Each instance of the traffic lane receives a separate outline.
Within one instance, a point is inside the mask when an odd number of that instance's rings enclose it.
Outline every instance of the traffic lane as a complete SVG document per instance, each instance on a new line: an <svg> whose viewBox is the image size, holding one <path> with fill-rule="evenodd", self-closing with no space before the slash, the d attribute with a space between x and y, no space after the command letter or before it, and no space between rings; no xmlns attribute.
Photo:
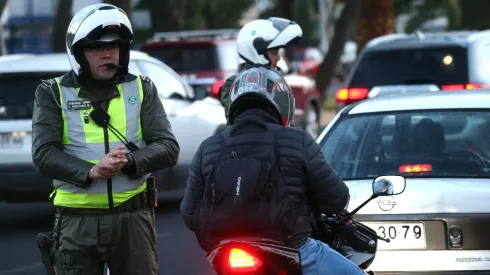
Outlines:
<svg viewBox="0 0 490 275"><path fill-rule="evenodd" d="M13 205L7 204L0 207L0 275L21 274L43 274L42 265L40 261L40 256L37 248L35 239L38 233L50 230L53 216L53 209L49 204L43 203L38 203L30 205L26 204Z"/></svg>
<svg viewBox="0 0 490 275"><path fill-rule="evenodd" d="M5 205L0 207L0 275L10 275L45 274L40 259L39 251L35 239L38 232L48 232L52 227L53 215L53 208L48 204L32 204L30 205ZM179 210L179 202L173 202L159 205L156 218L156 224L158 240L158 258L161 274L184 274L211 275L215 274L207 261L204 253L199 247L194 234L186 228L181 218Z"/></svg>
<svg viewBox="0 0 490 275"><path fill-rule="evenodd" d="M159 253L158 258L161 274L182 274L211 275L215 274L205 256L205 254L199 246L194 233L188 230L185 226L180 214L179 206L180 202L174 202L160 205L156 220L158 236L158 249Z"/></svg>

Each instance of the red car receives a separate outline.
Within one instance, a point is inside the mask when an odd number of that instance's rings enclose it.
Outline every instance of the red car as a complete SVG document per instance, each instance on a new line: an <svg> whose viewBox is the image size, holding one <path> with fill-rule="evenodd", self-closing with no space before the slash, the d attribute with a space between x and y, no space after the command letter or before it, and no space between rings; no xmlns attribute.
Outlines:
<svg viewBox="0 0 490 275"><path fill-rule="evenodd" d="M174 32L156 33L153 38L142 45L141 50L164 62L187 80L189 84L193 87L197 94L205 93L213 97L217 97L217 93L227 77L236 73L240 60L236 50L236 37L239 31L235 29L223 29L221 30L207 30ZM320 111L321 105L319 100L320 96L313 79L302 75L294 74L283 75L294 92L296 106L296 125L310 132L315 138L318 134L318 129L320 118Z"/></svg>

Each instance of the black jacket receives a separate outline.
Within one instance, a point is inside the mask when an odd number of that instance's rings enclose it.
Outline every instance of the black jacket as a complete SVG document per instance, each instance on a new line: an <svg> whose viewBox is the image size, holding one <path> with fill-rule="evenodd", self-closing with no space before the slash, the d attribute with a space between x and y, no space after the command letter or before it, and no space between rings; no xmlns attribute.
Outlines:
<svg viewBox="0 0 490 275"><path fill-rule="evenodd" d="M39 85L35 92L35 96L32 123L32 155L34 165L41 174L48 177L69 182L82 187L91 184L87 179L90 169L94 164L75 157L63 151L62 139L63 133L63 120L59 103L59 91L54 79ZM173 166L177 163L180 150L179 146L172 132L171 127L155 86L149 78L143 76L142 83L144 97L142 104L140 117L142 126L143 137L148 147L129 153L130 165L129 169L122 170L130 176L135 176L149 173ZM79 83L75 74L71 71L62 77L61 82L64 86L80 88L80 97L100 101L103 108L107 108L109 100L120 96L115 84L104 87L87 88ZM129 73L119 78L118 83L133 81L137 77Z"/></svg>
<svg viewBox="0 0 490 275"><path fill-rule="evenodd" d="M301 198L307 197L307 205L297 223L291 246L298 249L311 234L310 211L317 211L327 214L334 214L343 210L348 200L349 192L348 188L324 157L319 146L309 133L299 128L284 128L277 131L278 158L280 167L285 184L293 203L300 203ZM223 145L223 138L215 134L203 142L197 152L190 167L188 180L183 201L180 207L184 222L190 230L195 231L195 226L193 221L196 208L203 199L203 192L206 184L205 179L209 177L213 169L213 164ZM262 110L255 109L246 111L238 116L236 122L245 119L253 119L260 120L270 123L278 123L271 115ZM253 124L249 124L239 130L249 132L264 131L264 129Z"/></svg>

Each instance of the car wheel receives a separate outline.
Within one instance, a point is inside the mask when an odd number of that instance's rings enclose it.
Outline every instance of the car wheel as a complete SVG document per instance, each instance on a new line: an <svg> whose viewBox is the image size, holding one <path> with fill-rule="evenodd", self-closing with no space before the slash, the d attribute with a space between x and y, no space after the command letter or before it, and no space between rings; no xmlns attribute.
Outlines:
<svg viewBox="0 0 490 275"><path fill-rule="evenodd" d="M312 137L316 139L318 137L319 125L320 118L319 113L315 105L311 103L310 103L306 109L305 112L304 129L309 132L312 136Z"/></svg>

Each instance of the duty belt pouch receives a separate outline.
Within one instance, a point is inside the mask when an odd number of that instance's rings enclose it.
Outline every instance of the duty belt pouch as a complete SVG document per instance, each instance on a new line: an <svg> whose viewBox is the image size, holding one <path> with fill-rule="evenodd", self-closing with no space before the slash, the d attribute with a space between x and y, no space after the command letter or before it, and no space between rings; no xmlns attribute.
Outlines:
<svg viewBox="0 0 490 275"><path fill-rule="evenodd" d="M158 205L158 195L156 186L155 181L155 177L151 176L147 179L147 195L148 207L151 208L156 208Z"/></svg>

